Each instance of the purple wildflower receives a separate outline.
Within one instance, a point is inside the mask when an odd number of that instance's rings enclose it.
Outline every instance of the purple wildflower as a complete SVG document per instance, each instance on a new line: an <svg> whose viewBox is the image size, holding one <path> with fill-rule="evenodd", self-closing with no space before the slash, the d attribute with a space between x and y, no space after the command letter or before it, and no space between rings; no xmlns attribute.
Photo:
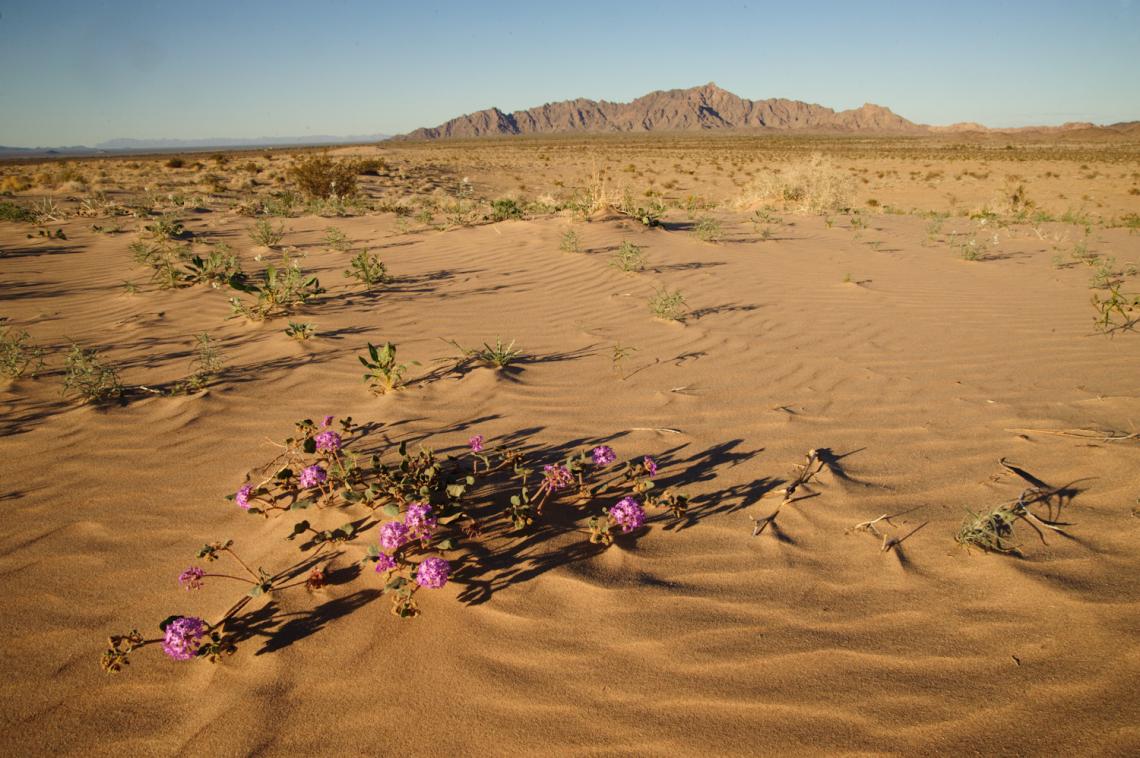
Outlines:
<svg viewBox="0 0 1140 758"><path fill-rule="evenodd" d="M206 633L206 625L202 619L195 617L180 617L170 622L166 627L164 639L162 647L165 653L171 658L177 661L183 661L190 660L196 656L201 643L201 639Z"/></svg>
<svg viewBox="0 0 1140 758"><path fill-rule="evenodd" d="M184 586L188 590L195 590L199 589L203 586L202 579L205 573L204 570L198 567L189 567L179 575L179 583Z"/></svg>
<svg viewBox="0 0 1140 758"><path fill-rule="evenodd" d="M253 492L253 486L247 483L238 490L234 497L235 503L244 510L249 510L250 506L249 500Z"/></svg>
<svg viewBox="0 0 1140 758"><path fill-rule="evenodd" d="M544 485L551 491L564 489L570 486L573 482L573 477L570 471L565 467L559 464L544 465Z"/></svg>
<svg viewBox="0 0 1140 758"><path fill-rule="evenodd" d="M656 476L658 469L658 465L652 457L646 456L643 461L643 466L650 477Z"/></svg>
<svg viewBox="0 0 1140 758"><path fill-rule="evenodd" d="M327 474L325 470L318 465L313 465L302 470L299 479L299 483L302 488L306 489L315 487L327 480Z"/></svg>
<svg viewBox="0 0 1140 758"><path fill-rule="evenodd" d="M382 525L380 531L380 545L387 550L396 550L409 541L409 529L404 523L397 521L391 521Z"/></svg>
<svg viewBox="0 0 1140 758"><path fill-rule="evenodd" d="M380 553L377 557L375 571L379 573L390 571L396 568L397 564L394 558L386 553Z"/></svg>
<svg viewBox="0 0 1140 758"><path fill-rule="evenodd" d="M469 440L469 444L473 453L479 453L483 451L484 447L484 436L480 434L472 436Z"/></svg>
<svg viewBox="0 0 1140 758"><path fill-rule="evenodd" d="M627 496L609 509L609 517L617 524L621 526L623 533L629 533L643 526L646 518L644 510L638 501L632 497Z"/></svg>
<svg viewBox="0 0 1140 758"><path fill-rule="evenodd" d="M593 449L592 453L594 464L600 467L608 466L616 460L616 455L613 449L609 446L601 445Z"/></svg>
<svg viewBox="0 0 1140 758"><path fill-rule="evenodd" d="M408 527L411 538L426 540L437 525L437 520L432 514L431 506L423 503L410 503L407 507L403 524Z"/></svg>
<svg viewBox="0 0 1140 758"><path fill-rule="evenodd" d="M336 452L340 450L342 446L342 440L340 436L337 432L331 430L327 430L317 434L314 438L317 451L324 452Z"/></svg>
<svg viewBox="0 0 1140 758"><path fill-rule="evenodd" d="M434 557L425 558L419 565L415 577L417 584L427 589L437 589L442 587L446 584L451 570L450 565L445 559Z"/></svg>
<svg viewBox="0 0 1140 758"><path fill-rule="evenodd" d="M330 426L334 418L334 415L326 415L323 419L321 425L322 428L326 428Z"/></svg>

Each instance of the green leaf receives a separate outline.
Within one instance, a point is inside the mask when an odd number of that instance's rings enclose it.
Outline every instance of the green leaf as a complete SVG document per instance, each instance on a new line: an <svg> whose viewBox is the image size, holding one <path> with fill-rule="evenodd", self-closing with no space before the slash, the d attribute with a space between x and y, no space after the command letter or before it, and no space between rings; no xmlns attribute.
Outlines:
<svg viewBox="0 0 1140 758"><path fill-rule="evenodd" d="M159 629L164 632L169 624L182 616L176 614L167 617L159 623Z"/></svg>
<svg viewBox="0 0 1140 758"><path fill-rule="evenodd" d="M310 498L304 498L296 501L290 506L290 510L301 510L306 509L312 506L315 502Z"/></svg>
<svg viewBox="0 0 1140 758"><path fill-rule="evenodd" d="M381 510L382 514L389 517L397 517L399 514L399 506L393 503L384 506Z"/></svg>
<svg viewBox="0 0 1140 758"><path fill-rule="evenodd" d="M449 550L453 549L453 539L445 539L437 543L437 548L441 550Z"/></svg>
<svg viewBox="0 0 1140 758"><path fill-rule="evenodd" d="M308 454L312 454L316 452L316 444L315 439L310 437L305 440L303 447L304 452Z"/></svg>

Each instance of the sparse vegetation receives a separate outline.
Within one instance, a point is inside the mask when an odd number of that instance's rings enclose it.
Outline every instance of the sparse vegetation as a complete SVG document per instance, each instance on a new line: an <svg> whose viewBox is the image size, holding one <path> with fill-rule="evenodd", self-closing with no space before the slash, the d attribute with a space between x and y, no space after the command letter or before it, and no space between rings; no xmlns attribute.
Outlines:
<svg viewBox="0 0 1140 758"><path fill-rule="evenodd" d="M581 252L579 235L572 229L568 229L562 235L560 239L559 249L564 252L570 252L574 253Z"/></svg>
<svg viewBox="0 0 1140 758"><path fill-rule="evenodd" d="M385 266L377 256L368 251L361 251L351 259L349 269L344 271L344 277L352 278L368 286L385 283L389 280Z"/></svg>
<svg viewBox="0 0 1140 758"><path fill-rule="evenodd" d="M321 153L298 158L290 168L288 173L302 193L309 198L321 199L354 196L358 193L357 176L357 168L352 162L343 162L335 160L325 153Z"/></svg>
<svg viewBox="0 0 1140 758"><path fill-rule="evenodd" d="M646 266L646 258L642 248L625 239L610 259L611 266L625 272L633 273L643 271Z"/></svg>
<svg viewBox="0 0 1140 758"><path fill-rule="evenodd" d="M658 318L671 321L681 321L686 303L682 294L679 290L670 292L664 285L649 299L649 308L651 313Z"/></svg>
<svg viewBox="0 0 1140 758"><path fill-rule="evenodd" d="M257 220L252 228L249 232L250 239L257 245L271 249L276 247L284 237L285 231L283 224L276 227L267 219L262 218Z"/></svg>
<svg viewBox="0 0 1140 758"><path fill-rule="evenodd" d="M3 325L0 318L0 376L10 380L18 379L26 375L33 377L43 368L44 349L35 344L28 332Z"/></svg>
<svg viewBox="0 0 1140 758"><path fill-rule="evenodd" d="M722 226L720 222L708 217L699 220L694 227L693 232L699 239L708 242L715 242L720 240L723 236Z"/></svg>
<svg viewBox="0 0 1140 758"><path fill-rule="evenodd" d="M384 394L394 391L403 385L403 377L409 364L399 364L396 359L396 344L387 342L378 347L368 342L367 346L368 356L357 356L359 361L367 370L363 378L375 394Z"/></svg>
<svg viewBox="0 0 1140 758"><path fill-rule="evenodd" d="M63 392L66 397L77 397L87 403L98 404L122 397L124 389L116 369L100 360L98 353L95 349L85 349L73 343L65 359Z"/></svg>

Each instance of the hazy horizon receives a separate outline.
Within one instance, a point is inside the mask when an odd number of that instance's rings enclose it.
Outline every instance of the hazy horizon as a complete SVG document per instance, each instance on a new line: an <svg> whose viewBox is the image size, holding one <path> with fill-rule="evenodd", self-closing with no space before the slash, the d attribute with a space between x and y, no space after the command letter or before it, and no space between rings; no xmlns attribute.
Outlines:
<svg viewBox="0 0 1140 758"><path fill-rule="evenodd" d="M0 87L0 145L16 147L90 146L116 138L189 140L399 134L493 106L507 112L575 98L625 102L655 90L688 88L711 82L750 100L782 97L844 110L872 101L918 123L978 122L990 127L1045 126L1080 120L1103 124L1140 119L1140 16L1132 0L1106 0L1077 7L1061 2L1011 3L997 9L973 0L949 10L819 2L789 8L763 3L703 4L699 18L683 3L584 4L545 9L511 1L489 9L454 3L405 4L250 2L237 7L205 1L190 15L175 7L122 1L98 6L70 1L53 3L16 2L0 7L0 67L10 73Z"/></svg>

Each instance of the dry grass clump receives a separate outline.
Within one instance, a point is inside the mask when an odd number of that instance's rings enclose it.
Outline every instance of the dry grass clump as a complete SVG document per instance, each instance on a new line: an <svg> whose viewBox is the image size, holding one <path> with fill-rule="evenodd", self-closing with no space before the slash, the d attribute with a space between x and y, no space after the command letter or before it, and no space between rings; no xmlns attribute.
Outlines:
<svg viewBox="0 0 1140 758"><path fill-rule="evenodd" d="M782 203L785 208L807 212L820 213L831 211L842 211L850 208L855 186L854 179L823 155L816 153L807 160L793 163L784 170L765 169L757 178L749 190L735 201L735 207L750 207L770 203Z"/></svg>

